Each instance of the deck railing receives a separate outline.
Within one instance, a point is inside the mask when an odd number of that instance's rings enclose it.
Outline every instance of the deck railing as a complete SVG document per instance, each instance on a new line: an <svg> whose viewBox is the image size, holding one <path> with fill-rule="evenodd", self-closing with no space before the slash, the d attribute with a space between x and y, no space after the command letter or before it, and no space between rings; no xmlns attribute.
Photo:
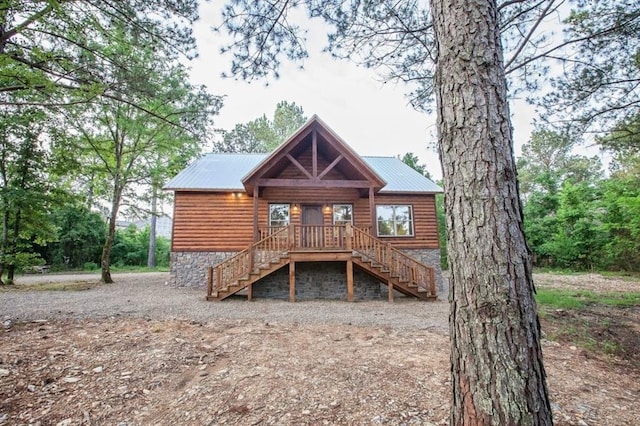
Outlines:
<svg viewBox="0 0 640 426"><path fill-rule="evenodd" d="M263 238L259 241L250 245L247 249L241 251L213 267L209 267L208 276L208 296L212 296L216 297L218 291L227 289L229 285L233 284L242 278L249 275L255 268L262 265L266 265L284 255L289 251L289 227L282 227Z"/></svg>
<svg viewBox="0 0 640 426"><path fill-rule="evenodd" d="M416 286L418 290L432 295L436 295L434 269L423 264L417 261L408 255L375 237L369 233L353 226L352 231L352 249L369 260L382 266L388 269L392 276L397 276L400 281L407 282L409 286Z"/></svg>
<svg viewBox="0 0 640 426"><path fill-rule="evenodd" d="M347 227L351 225L288 225L289 250L311 250L315 251L330 250L348 250L348 238ZM286 227L268 227L261 230L260 235L263 239L281 230Z"/></svg>
<svg viewBox="0 0 640 426"><path fill-rule="evenodd" d="M261 239L247 248L213 267L209 267L208 286L208 295L216 297L218 290L226 290L228 286L247 276L258 267L267 265L271 262L277 261L291 251L323 251L338 250L353 251L365 259L382 266L392 275L424 292L435 295L435 287L434 270L372 235L366 230L355 227L350 224L343 225L291 225L280 227L267 227L260 231Z"/></svg>

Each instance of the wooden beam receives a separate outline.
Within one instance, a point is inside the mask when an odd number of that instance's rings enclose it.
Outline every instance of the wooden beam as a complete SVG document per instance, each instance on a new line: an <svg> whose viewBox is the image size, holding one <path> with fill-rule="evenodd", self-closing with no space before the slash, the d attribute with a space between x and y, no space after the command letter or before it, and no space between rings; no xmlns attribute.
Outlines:
<svg viewBox="0 0 640 426"><path fill-rule="evenodd" d="M353 302L354 298L353 264L353 260L349 259L346 264L347 287L347 299L349 302Z"/></svg>
<svg viewBox="0 0 640 426"><path fill-rule="evenodd" d="M318 155L317 144L317 130L314 130L312 134L312 173L313 177L317 177L318 176L317 171Z"/></svg>
<svg viewBox="0 0 640 426"><path fill-rule="evenodd" d="M394 300L394 288L393 283L389 282L388 283L388 300L391 304Z"/></svg>
<svg viewBox="0 0 640 426"><path fill-rule="evenodd" d="M285 157L298 168L304 174L310 179L313 179L313 176L290 154L288 152Z"/></svg>
<svg viewBox="0 0 640 426"><path fill-rule="evenodd" d="M252 296L253 284L249 284L247 288L247 299L248 301L252 301Z"/></svg>
<svg viewBox="0 0 640 426"><path fill-rule="evenodd" d="M328 165L318 177L318 179L321 179L339 163L344 157L341 153L330 165Z"/></svg>
<svg viewBox="0 0 640 426"><path fill-rule="evenodd" d="M289 266L289 301L291 302L295 302L295 261L290 261Z"/></svg>
<svg viewBox="0 0 640 426"><path fill-rule="evenodd" d="M370 209L371 227L370 229L371 235L377 236L376 216L375 205L375 200L374 189L373 187L369 187L369 205Z"/></svg>
<svg viewBox="0 0 640 426"><path fill-rule="evenodd" d="M290 179L268 178L258 180L258 186L263 187L310 187L331 188L335 187L340 188L364 188L369 187L370 183L364 180L318 180L317 178L311 179Z"/></svg>
<svg viewBox="0 0 640 426"><path fill-rule="evenodd" d="M259 186L255 186L253 194L253 234L254 242L260 241L259 240L258 215L259 213L258 205L259 199Z"/></svg>

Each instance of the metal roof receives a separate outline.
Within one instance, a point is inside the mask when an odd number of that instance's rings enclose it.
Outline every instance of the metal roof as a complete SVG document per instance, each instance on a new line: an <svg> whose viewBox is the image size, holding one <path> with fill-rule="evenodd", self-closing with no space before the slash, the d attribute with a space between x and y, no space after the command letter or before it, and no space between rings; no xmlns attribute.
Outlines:
<svg viewBox="0 0 640 426"><path fill-rule="evenodd" d="M432 181L419 173L396 157L378 157L362 156L363 160L381 177L388 183L380 191L380 193L399 192L418 192L437 193L442 192L442 189Z"/></svg>
<svg viewBox="0 0 640 426"><path fill-rule="evenodd" d="M210 153L197 160L168 182L163 189L167 190L202 191L214 190L231 191L245 191L241 179L262 162L269 154ZM364 156L360 157L388 184L378 192L383 193L433 193L442 192L441 188L429 179L423 176L397 158L393 157L373 157Z"/></svg>
<svg viewBox="0 0 640 426"><path fill-rule="evenodd" d="M241 180L244 175L250 170L257 166L266 156L266 154L211 153L204 156L193 163L183 170L166 184L164 189L169 190L224 190L233 191L244 190Z"/></svg>

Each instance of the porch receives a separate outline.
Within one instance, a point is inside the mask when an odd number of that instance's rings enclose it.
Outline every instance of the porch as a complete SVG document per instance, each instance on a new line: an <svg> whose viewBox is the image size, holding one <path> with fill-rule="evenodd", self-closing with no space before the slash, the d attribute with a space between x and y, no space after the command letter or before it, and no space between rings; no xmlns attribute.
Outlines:
<svg viewBox="0 0 640 426"><path fill-rule="evenodd" d="M343 225L292 225L260 229L260 239L232 257L214 266L208 267L207 300L220 300L246 289L248 301L252 299L253 284L287 265L289 269L289 300L294 303L296 296L296 264L302 262L346 262L346 292L348 301L354 301L354 265L388 286L388 301L393 301L394 290L424 300L432 300L436 298L434 268L423 264L387 243L371 235L367 229L359 228L347 223Z"/></svg>

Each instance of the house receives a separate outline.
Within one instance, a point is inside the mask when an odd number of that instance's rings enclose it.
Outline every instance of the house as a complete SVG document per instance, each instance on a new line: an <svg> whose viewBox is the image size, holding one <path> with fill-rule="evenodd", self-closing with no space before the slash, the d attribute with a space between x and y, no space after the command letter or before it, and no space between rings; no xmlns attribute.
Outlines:
<svg viewBox="0 0 640 426"><path fill-rule="evenodd" d="M207 286L207 300L221 300L240 291L248 297L266 297L295 299L332 298L351 300L383 297L387 288L390 300L396 292L422 299L432 299L445 291L442 285L435 201L435 194L442 191L438 186L394 157L362 157L355 152L317 116L314 116L271 154L209 154L193 163L169 182L164 189L175 192L171 262L171 284L179 286Z"/></svg>

